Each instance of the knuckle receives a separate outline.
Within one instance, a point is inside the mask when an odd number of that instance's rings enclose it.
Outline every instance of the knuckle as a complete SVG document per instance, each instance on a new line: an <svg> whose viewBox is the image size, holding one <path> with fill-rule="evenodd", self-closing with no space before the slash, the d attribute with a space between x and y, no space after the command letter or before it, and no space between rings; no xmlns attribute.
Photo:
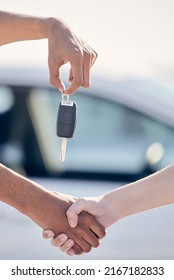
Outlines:
<svg viewBox="0 0 174 280"><path fill-rule="evenodd" d="M89 60L90 60L92 56L92 52L91 54L90 52L85 50L84 53L85 58Z"/></svg>
<svg viewBox="0 0 174 280"><path fill-rule="evenodd" d="M75 60L79 59L77 60L82 60L83 58L83 52L80 48L76 47L74 50L73 55L73 59Z"/></svg>
<svg viewBox="0 0 174 280"><path fill-rule="evenodd" d="M83 223L83 225L87 223L87 222L90 223L90 214L86 213L88 212L82 211L79 215L79 216L81 223L82 225ZM81 232L83 230L84 232L85 230L81 224Z"/></svg>
<svg viewBox="0 0 174 280"><path fill-rule="evenodd" d="M95 51L93 51L93 56L96 60L98 57L98 53Z"/></svg>
<svg viewBox="0 0 174 280"><path fill-rule="evenodd" d="M77 47L75 48L76 54L77 56L82 57L83 57L83 49L82 51L81 47Z"/></svg>
<svg viewBox="0 0 174 280"><path fill-rule="evenodd" d="M76 237L78 237L83 236L84 232L83 225L82 226L81 221L78 220L78 224L76 228L73 229L73 231Z"/></svg>
<svg viewBox="0 0 174 280"><path fill-rule="evenodd" d="M98 55L94 50L92 58L92 66L94 64L98 57Z"/></svg>

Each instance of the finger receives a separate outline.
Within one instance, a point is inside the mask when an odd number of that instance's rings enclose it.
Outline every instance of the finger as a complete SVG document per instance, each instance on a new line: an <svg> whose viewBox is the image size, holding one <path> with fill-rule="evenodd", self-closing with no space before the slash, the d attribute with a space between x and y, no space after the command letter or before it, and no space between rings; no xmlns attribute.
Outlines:
<svg viewBox="0 0 174 280"><path fill-rule="evenodd" d="M72 82L73 80L72 68L70 68L69 75L69 82Z"/></svg>
<svg viewBox="0 0 174 280"><path fill-rule="evenodd" d="M89 229L89 230L86 229L83 234L83 239L92 247L97 248L99 246L100 242L99 237L98 239L98 235L97 237L96 234Z"/></svg>
<svg viewBox="0 0 174 280"><path fill-rule="evenodd" d="M98 223L95 222L97 221L93 221L92 223L91 221L90 227L91 231L96 234L99 239L103 239L106 235L106 232L104 227Z"/></svg>
<svg viewBox="0 0 174 280"><path fill-rule="evenodd" d="M59 90L62 94L65 90L65 86L60 77L61 76L59 76L55 77L54 79L52 79L50 83L53 85L51 86L53 86L59 89Z"/></svg>
<svg viewBox="0 0 174 280"><path fill-rule="evenodd" d="M90 218L90 230L95 233L98 237L99 239L103 239L106 235L106 231L103 225L102 225L97 221L96 220L89 212L88 214Z"/></svg>
<svg viewBox="0 0 174 280"><path fill-rule="evenodd" d="M90 230L90 215L87 213L83 211L81 214L80 212L78 226L79 227L75 228L76 235L74 238L75 242L81 247L83 251L87 253L91 251L92 247L98 247L99 245L99 240L97 236Z"/></svg>
<svg viewBox="0 0 174 280"><path fill-rule="evenodd" d="M82 255L83 253L83 252L82 248L75 243L72 248L74 251L75 255Z"/></svg>
<svg viewBox="0 0 174 280"><path fill-rule="evenodd" d="M63 252L67 252L73 247L74 243L75 242L71 239L68 239L65 243L60 246L60 250Z"/></svg>
<svg viewBox="0 0 174 280"><path fill-rule="evenodd" d="M45 239L49 239L55 236L55 235L54 231L50 230L43 230L42 233L43 238Z"/></svg>
<svg viewBox="0 0 174 280"><path fill-rule="evenodd" d="M73 250L72 248L66 252L68 254L66 255L73 256L75 253L74 248Z"/></svg>
<svg viewBox="0 0 174 280"><path fill-rule="evenodd" d="M90 87L91 83L90 78L90 72L92 64L92 54L87 51L84 52L83 67L83 82L82 86L85 87ZM69 82L73 83L74 78L73 75L72 68L70 69L69 78Z"/></svg>
<svg viewBox="0 0 174 280"><path fill-rule="evenodd" d="M90 78L91 69L95 62L98 56L97 54L85 41L81 40L82 43L84 47L84 62L83 64L84 68L83 66L84 74L84 82L83 87L90 87L91 83Z"/></svg>
<svg viewBox="0 0 174 280"><path fill-rule="evenodd" d="M66 89L64 93L67 94L73 94L79 87L83 85L84 81L83 72L83 55L74 58L70 61L71 67L71 75L70 77L72 82L70 86Z"/></svg>
<svg viewBox="0 0 174 280"><path fill-rule="evenodd" d="M62 65L62 63L57 63L56 65L53 61L53 63L49 62L49 68L50 80L50 84L55 87L56 87L62 92L64 92L65 88L65 86L62 80L61 79L61 75L60 68Z"/></svg>
<svg viewBox="0 0 174 280"><path fill-rule="evenodd" d="M71 211L73 211L70 209L71 207L67 210L66 215L67 213L68 222L70 226L70 227L75 228L77 226L78 220L78 214L70 212Z"/></svg>
<svg viewBox="0 0 174 280"><path fill-rule="evenodd" d="M53 238L52 237L51 244L56 247L60 247L65 243L68 241L68 236L65 234L61 234L59 235L57 237Z"/></svg>
<svg viewBox="0 0 174 280"><path fill-rule="evenodd" d="M92 239L90 238L82 238L80 242L79 246L82 248L83 252L88 253L91 251L92 247L90 243L88 243L88 240Z"/></svg>
<svg viewBox="0 0 174 280"><path fill-rule="evenodd" d="M103 238L105 235L105 231L104 227L97 222L92 215L83 211L83 212L79 214L79 221L78 226L83 230L82 235L83 233L83 239L89 244L93 247L98 247L100 243L99 239ZM91 229L92 227L92 231Z"/></svg>
<svg viewBox="0 0 174 280"><path fill-rule="evenodd" d="M91 66L94 64L98 56L97 52L92 48L91 47L86 41L82 40L81 41L84 46L85 46L86 50L90 51L91 55L91 59L92 57L91 62Z"/></svg>
<svg viewBox="0 0 174 280"><path fill-rule="evenodd" d="M81 255L83 252L83 251L77 244L76 245L72 239L68 239L68 236L65 234L59 234L61 235L56 236L58 237L52 238L51 243L54 247L59 247L61 251L65 252L69 255L71 255L71 256L75 254L77 255Z"/></svg>
<svg viewBox="0 0 174 280"><path fill-rule="evenodd" d="M88 243L88 239L86 236L85 238L83 237L87 235L91 235L92 232L90 230L88 225L83 226L83 223L81 223L75 230L72 238L75 242L75 245L79 246L81 250L81 251L86 253L90 252L92 248L91 246L92 245ZM80 254L78 253L76 252L76 254ZM74 250L74 245L73 248ZM95 237L96 239L96 236ZM90 241L90 238L89 239Z"/></svg>
<svg viewBox="0 0 174 280"><path fill-rule="evenodd" d="M86 87L86 88L91 86L91 68L95 62L97 57L97 54L94 52L90 53L87 51L84 52L83 70L83 84L80 84L84 87ZM74 82L75 84L73 73L71 67L69 77L69 82L73 83L72 84L69 88L69 89L66 90L67 94L70 94L69 90L70 91L73 85ZM78 84L77 86L79 87Z"/></svg>
<svg viewBox="0 0 174 280"><path fill-rule="evenodd" d="M83 210L85 211L89 210L87 208L87 204L86 200L82 199L77 199L69 208L66 213L67 215L68 220L69 224L72 228L76 227L78 222L78 214L82 212Z"/></svg>
<svg viewBox="0 0 174 280"><path fill-rule="evenodd" d="M103 228L103 226L102 226L96 221L95 220L90 214L83 211L79 216L79 223L78 225L82 228L84 232L83 233L83 239L89 244L93 247L98 247L100 243L99 237L98 237L97 233L101 233L100 232ZM95 227L96 232L93 232L90 227L91 227L92 224L96 224L96 229Z"/></svg>
<svg viewBox="0 0 174 280"><path fill-rule="evenodd" d="M93 50L92 49L93 54L92 65L93 66L95 62L98 57L98 54Z"/></svg>
<svg viewBox="0 0 174 280"><path fill-rule="evenodd" d="M83 69L83 76L84 78L83 87L90 87L91 84L90 79L90 74L92 61L91 54L90 52L86 52L86 50L84 54Z"/></svg>

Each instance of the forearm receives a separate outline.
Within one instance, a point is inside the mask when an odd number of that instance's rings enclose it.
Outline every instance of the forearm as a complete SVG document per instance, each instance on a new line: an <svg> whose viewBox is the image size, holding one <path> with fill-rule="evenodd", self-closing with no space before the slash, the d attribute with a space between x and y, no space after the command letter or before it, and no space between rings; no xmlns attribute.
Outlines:
<svg viewBox="0 0 174 280"><path fill-rule="evenodd" d="M30 16L24 15L5 12L0 11L0 45L8 44L9 43L18 41L39 39L48 38L48 35L53 19L50 18L46 18Z"/></svg>
<svg viewBox="0 0 174 280"><path fill-rule="evenodd" d="M174 203L174 164L152 175L125 186L117 189L112 192L105 195L104 198L105 202L109 202L110 208L118 214L119 219L127 216L158 207L169 204Z"/></svg>
<svg viewBox="0 0 174 280"><path fill-rule="evenodd" d="M10 205L15 208L22 213L32 218L33 213L37 213L37 209L38 201L43 200L45 199L45 195L49 192L36 183L21 176L15 172L0 164L0 201L4 202Z"/></svg>

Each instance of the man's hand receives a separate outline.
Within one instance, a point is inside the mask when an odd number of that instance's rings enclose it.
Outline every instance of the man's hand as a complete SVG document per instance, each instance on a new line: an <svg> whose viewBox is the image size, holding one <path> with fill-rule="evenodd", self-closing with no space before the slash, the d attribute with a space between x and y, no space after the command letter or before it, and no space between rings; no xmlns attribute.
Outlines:
<svg viewBox="0 0 174 280"><path fill-rule="evenodd" d="M89 213L93 215L98 222L106 228L110 226L119 219L119 216L116 210L114 211L111 203L109 199L109 201L104 197L101 196L97 197L90 197L78 198L69 208L66 213L67 215L68 221L71 227L74 228L77 226L80 215L86 211L85 213ZM61 234L56 237L54 236L54 232L52 231L44 231L43 234L44 238L47 239L52 238L51 241L52 244L57 247L60 248L61 251L65 252L69 255L73 255L74 254L74 250L72 248L73 244L73 240L68 238L68 237L65 233Z"/></svg>
<svg viewBox="0 0 174 280"><path fill-rule="evenodd" d="M48 62L50 74L50 83L66 94L71 94L75 92L80 86L86 87L90 87L90 74L91 68L95 61L97 57L97 53L85 42L79 38L67 24L61 20L53 18L49 20L50 22L50 26L48 36L48 49L49 53L48 58ZM60 70L61 66L67 63L68 61L71 67L69 77L69 81L71 84L66 90L64 84L61 79L61 74Z"/></svg>
<svg viewBox="0 0 174 280"><path fill-rule="evenodd" d="M0 46L6 44L19 41L42 39L48 39L48 63L50 75L50 83L66 94L72 94L81 86L86 87L90 87L90 74L91 68L97 57L97 53L85 42L76 35L73 31L63 20L55 18L51 18L37 17L26 15L0 11ZM61 66L68 62L70 63L70 71L69 78L70 86L66 89L61 77ZM11 32L12 28L16 32Z"/></svg>

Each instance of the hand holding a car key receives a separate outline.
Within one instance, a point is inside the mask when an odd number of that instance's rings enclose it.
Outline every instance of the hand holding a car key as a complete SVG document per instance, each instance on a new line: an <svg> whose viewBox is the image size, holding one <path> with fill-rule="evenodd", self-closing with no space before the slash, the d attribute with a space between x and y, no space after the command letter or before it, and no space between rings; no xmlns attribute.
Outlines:
<svg viewBox="0 0 174 280"><path fill-rule="evenodd" d="M90 87L90 74L91 68L97 58L97 54L86 42L76 35L70 26L66 22L61 19L53 17L39 17L1 11L0 12L0 46L14 42L28 40L48 39L48 64L50 76L50 83L66 94L72 94L81 86L86 87ZM70 85L67 89L61 79L61 67L68 62L70 63L70 72L69 77ZM16 32L11 32L12 28Z"/></svg>
<svg viewBox="0 0 174 280"><path fill-rule="evenodd" d="M91 68L97 58L97 53L83 40L78 37L74 32L66 23L61 20L57 19L52 19L48 36L48 49L49 53L48 58L48 62L50 74L50 83L61 91L65 94L72 94L81 86L86 87L90 87L90 74ZM70 85L67 89L61 79L61 66L69 62L70 64L70 70L69 79Z"/></svg>

